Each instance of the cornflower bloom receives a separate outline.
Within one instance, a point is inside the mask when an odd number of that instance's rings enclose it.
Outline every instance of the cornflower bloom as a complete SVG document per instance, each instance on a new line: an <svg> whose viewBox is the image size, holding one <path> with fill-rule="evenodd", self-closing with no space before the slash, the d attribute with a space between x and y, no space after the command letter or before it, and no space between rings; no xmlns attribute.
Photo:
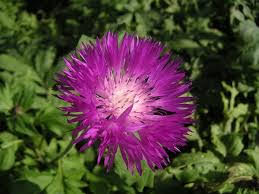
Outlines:
<svg viewBox="0 0 259 194"><path fill-rule="evenodd" d="M101 39L97 39L95 43L85 45L65 60L66 67L62 73L57 74L58 89L60 90L59 98L69 103L69 106L60 108L71 118L67 122L79 124L72 133L75 139L73 143L84 142L79 151L84 151L96 142L99 144L97 161L99 165L101 158L104 158L104 166L110 171L117 151L120 151L123 159L128 169L133 173L135 166L140 175L142 172L141 161L145 159L150 169L161 168L169 163L169 157L167 151L175 152L186 143L186 136L189 130L187 126L193 122L191 116L195 108L192 97L185 95L190 89L191 83L184 82L185 74L179 70L180 60L175 59L171 61L171 56L169 52L165 52L165 47L159 42L154 41L150 38L140 38L126 33L120 42L116 33L107 32Z"/></svg>

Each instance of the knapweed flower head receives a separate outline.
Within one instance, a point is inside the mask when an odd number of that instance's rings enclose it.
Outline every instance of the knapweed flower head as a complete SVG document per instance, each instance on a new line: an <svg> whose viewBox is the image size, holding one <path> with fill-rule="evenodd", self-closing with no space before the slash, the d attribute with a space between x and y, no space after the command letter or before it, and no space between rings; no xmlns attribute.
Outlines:
<svg viewBox="0 0 259 194"><path fill-rule="evenodd" d="M186 136L189 130L187 125L192 123L191 116L194 110L193 97L189 97L185 95L190 89L190 84L183 81L185 74L179 71L180 60L171 60L171 55L167 52L162 44L149 38L140 38L136 36L125 34L121 41L118 40L118 35L114 33L108 32L100 39L96 40L95 44L82 45L82 48L65 60L67 68L61 73L57 75L58 88L60 92L59 98L69 103L71 105L62 108L70 118L69 122L75 122L79 125L71 132L75 139L74 144L84 142L79 151L84 151L95 143L99 144L98 151L98 164L104 157L104 165L109 170L112 166L116 154L119 150L128 169L133 173L135 166L140 175L142 171L141 161L145 159L150 169L161 168L169 163L168 151L175 152L186 143Z"/></svg>

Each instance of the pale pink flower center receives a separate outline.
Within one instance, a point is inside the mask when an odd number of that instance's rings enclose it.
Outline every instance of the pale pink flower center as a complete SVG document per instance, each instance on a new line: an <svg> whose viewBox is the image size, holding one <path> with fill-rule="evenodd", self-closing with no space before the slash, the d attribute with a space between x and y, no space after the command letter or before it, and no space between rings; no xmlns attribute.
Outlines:
<svg viewBox="0 0 259 194"><path fill-rule="evenodd" d="M143 80L138 79L134 77L129 77L126 75L119 78L119 75L115 78L112 76L108 78L106 77L104 81L104 89L101 95L97 91L97 99L99 111L103 117L113 117L118 118L125 110L133 104L133 107L129 115L130 121L140 121L148 110L151 108L147 106L148 101L150 98L150 90L147 88L148 84L143 82Z"/></svg>

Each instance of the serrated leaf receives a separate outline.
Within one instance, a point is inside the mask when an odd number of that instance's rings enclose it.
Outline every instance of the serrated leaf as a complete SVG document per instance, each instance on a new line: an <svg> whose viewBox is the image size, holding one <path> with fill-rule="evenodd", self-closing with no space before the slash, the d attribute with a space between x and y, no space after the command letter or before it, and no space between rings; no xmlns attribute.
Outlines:
<svg viewBox="0 0 259 194"><path fill-rule="evenodd" d="M62 136L62 134L71 132L72 128L72 126L67 124L67 121L66 121L64 116L62 116L62 112L52 105L51 104L47 104L47 107L42 107L43 110L36 115L35 123L40 125L56 134L56 135L61 136Z"/></svg>
<svg viewBox="0 0 259 194"><path fill-rule="evenodd" d="M18 94L15 95L20 97L19 99L15 99L16 104L22 107L23 111L25 111L31 108L32 103L33 105L35 94L35 90L33 86L34 85L25 85L27 86L23 86L19 88L19 90Z"/></svg>
<svg viewBox="0 0 259 194"><path fill-rule="evenodd" d="M0 57L0 69L5 70L3 71L8 71L15 74L16 75L13 79L16 81L16 84L21 85L25 84L23 83L28 83L28 81L32 81L41 82L41 80L37 74L32 67L24 62L22 57L20 57L16 56L16 57L9 55L5 54L1 54ZM34 84L36 83L32 83L30 84Z"/></svg>
<svg viewBox="0 0 259 194"><path fill-rule="evenodd" d="M171 43L174 49L196 49L200 47L196 42L190 39L184 38L180 39L178 39L171 42L173 43Z"/></svg>
<svg viewBox="0 0 259 194"><path fill-rule="evenodd" d="M212 125L211 128L212 143L214 144L215 148L216 152L217 151L225 157L227 153L227 149L225 145L220 138L221 136L222 131L221 131L219 126L217 125Z"/></svg>
<svg viewBox="0 0 259 194"><path fill-rule="evenodd" d="M8 120L9 124L10 122L9 126L13 126L14 130L19 133L22 134L29 136L35 136L37 132L36 131L32 123L33 123L34 118L31 115L24 113L20 114L19 114L15 120Z"/></svg>
<svg viewBox="0 0 259 194"><path fill-rule="evenodd" d="M46 193L49 194L65 194L64 188L63 177L62 169L60 163L59 165L56 176L54 178L49 185L46 190Z"/></svg>
<svg viewBox="0 0 259 194"><path fill-rule="evenodd" d="M11 28L15 27L14 22L7 14L8 13L2 12L0 12L0 22L1 26L9 28Z"/></svg>
<svg viewBox="0 0 259 194"><path fill-rule="evenodd" d="M79 170L83 171L85 169L83 168L82 167L82 163L78 165L78 163L74 160L72 161L67 157L62 160L61 158L58 162L58 169L57 169L55 178L53 179L47 188L46 191L47 194L72 194L76 193L83 194L80 188L84 186L85 186L85 184L79 180L82 178L82 174ZM79 175L77 178L75 174ZM71 172L74 170L76 172ZM81 173L79 174L76 173Z"/></svg>
<svg viewBox="0 0 259 194"><path fill-rule="evenodd" d="M9 110L10 111L13 107L13 103L12 99L13 95L14 95L9 86L5 86L7 87L0 88L0 112L3 112L7 114Z"/></svg>
<svg viewBox="0 0 259 194"><path fill-rule="evenodd" d="M237 192L235 193L238 194L258 194L258 189L256 188L238 188Z"/></svg>
<svg viewBox="0 0 259 194"><path fill-rule="evenodd" d="M241 103L239 104L234 108L233 113L232 112L234 118L237 118L241 116L241 115L245 115L248 114L248 104L243 104Z"/></svg>
<svg viewBox="0 0 259 194"><path fill-rule="evenodd" d="M233 22L233 20L236 19L241 22L245 20L245 18L243 14L237 9L233 9L231 12L231 18L230 19L232 24Z"/></svg>
<svg viewBox="0 0 259 194"><path fill-rule="evenodd" d="M30 181L30 182L35 184L35 185L39 186L40 190L42 191L50 184L53 179L53 177L51 173L47 172L40 172L33 170L25 170L23 173L23 178L26 180Z"/></svg>
<svg viewBox="0 0 259 194"><path fill-rule="evenodd" d="M78 154L74 155L68 157L65 157L62 162L62 166L64 174L64 176L68 178L70 180L80 180L86 172L86 169L84 165L84 161L82 157Z"/></svg>
<svg viewBox="0 0 259 194"><path fill-rule="evenodd" d="M77 180L69 179L65 179L64 184L65 182L66 187L65 192L67 194L84 194L84 192L82 192L80 188L84 186L85 186L85 184L81 182L80 182Z"/></svg>
<svg viewBox="0 0 259 194"><path fill-rule="evenodd" d="M193 153L188 153L182 154L173 160L172 165L172 169L169 171L173 174L174 174L179 181L187 182L200 181L208 181L207 174L208 173L212 171L215 171L222 168L222 164L221 164L219 159L211 152L204 153L200 152L197 152Z"/></svg>
<svg viewBox="0 0 259 194"><path fill-rule="evenodd" d="M103 172L100 176L100 173L99 175L101 168L97 166L97 167L94 168L93 173L92 172L88 172L86 175L89 182L89 187L90 191L94 193L95 194L108 194L110 193L110 189L108 184L108 180L105 179L105 177L103 177Z"/></svg>
<svg viewBox="0 0 259 194"><path fill-rule="evenodd" d="M26 64L20 60L13 56L5 54L1 54L0 57L0 68L8 71L20 73L23 73L27 71L30 71L30 69L29 65Z"/></svg>
<svg viewBox="0 0 259 194"><path fill-rule="evenodd" d="M50 141L50 142L45 151L46 151L47 154L50 159L50 160L55 158L56 154L57 156L57 151L58 147L56 138L52 138Z"/></svg>
<svg viewBox="0 0 259 194"><path fill-rule="evenodd" d="M130 24L133 18L133 14L131 13L127 13L119 17L118 18L117 20L118 24L124 24L122 23L129 24Z"/></svg>
<svg viewBox="0 0 259 194"><path fill-rule="evenodd" d="M232 156L238 156L244 147L242 140L242 138L239 134L233 133L234 134L230 134L223 137L223 140L227 148L227 152Z"/></svg>
<svg viewBox="0 0 259 194"><path fill-rule="evenodd" d="M93 148L91 147L87 149L84 153L85 161L91 163L89 162L94 162L96 157L96 154Z"/></svg>
<svg viewBox="0 0 259 194"><path fill-rule="evenodd" d="M220 160L211 152L204 153L202 152L198 152L194 153L184 153L175 158L172 163L173 165L173 167L182 167L180 168L187 166L192 165L196 165L205 164L203 165L210 164L216 164L220 163Z"/></svg>
<svg viewBox="0 0 259 194"><path fill-rule="evenodd" d="M4 132L0 133L0 171L11 169L15 162L15 154L21 142L22 144L22 140L18 140L17 137L7 132Z"/></svg>
<svg viewBox="0 0 259 194"><path fill-rule="evenodd" d="M256 172L252 165L245 163L236 163L228 169L229 175L229 177L227 181L231 183L238 182L244 180L251 180L252 178L256 173Z"/></svg>
<svg viewBox="0 0 259 194"><path fill-rule="evenodd" d="M40 51L37 55L35 60L35 64L36 70L39 74L40 75L44 76L47 71L50 71L55 59L56 55L56 49L54 47L50 47L45 50Z"/></svg>
<svg viewBox="0 0 259 194"><path fill-rule="evenodd" d="M249 149L245 150L245 151L253 163L258 173L257 177L258 175L259 177L259 147L257 146L253 149Z"/></svg>
<svg viewBox="0 0 259 194"><path fill-rule="evenodd" d="M259 29L254 22L250 20L247 20L243 22L239 25L239 32L240 36L246 44L247 43L254 43L258 41L259 41L258 34L259 36Z"/></svg>
<svg viewBox="0 0 259 194"><path fill-rule="evenodd" d="M179 169L174 170L174 175L176 176L177 180L179 180L185 183L193 182L202 177L197 172L197 170L192 168L186 167L188 168L186 168L182 170L177 170ZM200 180L202 180L201 178Z"/></svg>
<svg viewBox="0 0 259 194"><path fill-rule="evenodd" d="M190 131L187 137L189 141L197 141L200 148L203 146L203 142L198 132L198 129L191 126L190 128L189 126Z"/></svg>
<svg viewBox="0 0 259 194"><path fill-rule="evenodd" d="M126 166L123 160L120 152L119 151L116 155L115 160L115 171L119 176L120 178L124 179L127 184L130 185L134 184L135 182L137 185L137 190L140 192L142 192L145 187L147 187L152 188L154 183L154 173L147 165L143 160L142 162L143 174L140 176L136 171L134 175L132 175L126 167Z"/></svg>

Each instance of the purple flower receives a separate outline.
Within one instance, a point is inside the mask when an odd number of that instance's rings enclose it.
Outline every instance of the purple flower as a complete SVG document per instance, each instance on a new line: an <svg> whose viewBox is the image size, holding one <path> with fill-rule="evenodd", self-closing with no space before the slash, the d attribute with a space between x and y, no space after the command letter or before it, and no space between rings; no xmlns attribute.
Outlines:
<svg viewBox="0 0 259 194"><path fill-rule="evenodd" d="M141 165L141 161L145 159L150 169L161 168L169 163L169 157L166 151L176 152L186 143L186 136L189 130L186 126L192 123L191 115L194 110L193 97L188 97L185 95L190 89L190 83L184 83L183 80L186 75L178 70L180 64L180 60L170 60L170 54L164 51L164 45L149 38L140 38L136 36L125 34L121 41L118 40L118 35L110 32L100 39L97 39L95 44L82 45L82 49L71 55L70 59L64 59L67 67L62 73L57 75L58 88L61 94L57 96L70 104L70 106L61 108L70 118L69 123L75 122L79 124L72 133L75 139L74 144L81 142L85 143L79 150L83 151L93 145L95 142L99 142L98 155L98 165L104 156L104 165L109 170L112 166L117 151L120 151L123 159L128 169L133 172L135 166L140 175L142 172Z"/></svg>

